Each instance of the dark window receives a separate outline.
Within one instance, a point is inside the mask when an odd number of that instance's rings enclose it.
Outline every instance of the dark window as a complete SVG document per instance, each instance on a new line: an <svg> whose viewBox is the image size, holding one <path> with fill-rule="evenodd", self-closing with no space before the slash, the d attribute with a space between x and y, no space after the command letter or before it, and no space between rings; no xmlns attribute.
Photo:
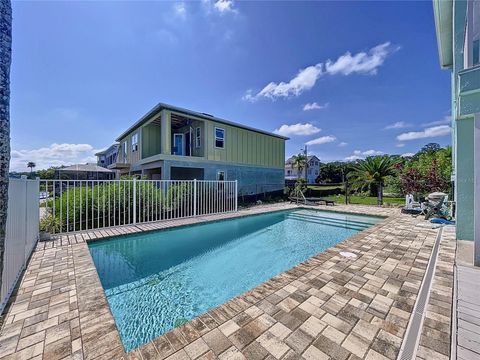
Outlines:
<svg viewBox="0 0 480 360"><path fill-rule="evenodd" d="M224 148L225 136L225 130L221 128L215 128L215 147L218 148Z"/></svg>

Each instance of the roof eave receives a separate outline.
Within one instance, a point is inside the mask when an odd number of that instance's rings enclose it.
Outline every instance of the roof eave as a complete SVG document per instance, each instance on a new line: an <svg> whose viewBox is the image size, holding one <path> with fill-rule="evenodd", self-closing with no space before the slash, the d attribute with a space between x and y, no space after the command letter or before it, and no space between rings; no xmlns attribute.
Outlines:
<svg viewBox="0 0 480 360"><path fill-rule="evenodd" d="M433 0L433 6L437 41L440 63L441 68L446 69L451 68L453 64L453 0Z"/></svg>
<svg viewBox="0 0 480 360"><path fill-rule="evenodd" d="M214 121L219 122L236 127L242 128L275 137L280 138L284 140L289 140L289 138L278 134L272 133L251 127L236 123L223 119L216 117L203 114L198 112L183 108L178 107L164 103L159 103L140 119L136 122L129 128L120 135L116 140L118 142L145 122L152 116L160 111L164 109L178 112L191 115L202 119Z"/></svg>

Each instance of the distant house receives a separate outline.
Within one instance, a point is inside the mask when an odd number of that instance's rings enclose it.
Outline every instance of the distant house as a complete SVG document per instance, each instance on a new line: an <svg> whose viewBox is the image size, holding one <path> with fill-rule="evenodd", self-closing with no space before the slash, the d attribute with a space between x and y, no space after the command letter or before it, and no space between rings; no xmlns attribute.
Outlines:
<svg viewBox="0 0 480 360"><path fill-rule="evenodd" d="M303 169L301 173L294 165L293 161L293 157L288 158L285 163L284 172L285 180L295 180L300 177L305 179L305 170L307 177L307 183L312 184L316 183L316 179L320 173L320 160L317 156L313 155L307 157L307 165L306 169Z"/></svg>
<svg viewBox="0 0 480 360"><path fill-rule="evenodd" d="M239 194L253 194L261 192L283 190L284 184L283 173L286 137L236 123L210 115L160 103L152 109L117 138L119 143L118 156L113 164L108 165L108 169L117 170L122 174L138 174L147 179L182 180L238 180Z"/></svg>
<svg viewBox="0 0 480 360"><path fill-rule="evenodd" d="M115 143L106 149L95 154L96 157L97 155L97 165L106 168L111 165L115 163L116 163L117 159L118 151L120 145L117 143Z"/></svg>
<svg viewBox="0 0 480 360"><path fill-rule="evenodd" d="M69 166L65 167L55 170L55 179L64 180L107 180L114 179L116 175L114 171L105 168L94 164L76 164Z"/></svg>

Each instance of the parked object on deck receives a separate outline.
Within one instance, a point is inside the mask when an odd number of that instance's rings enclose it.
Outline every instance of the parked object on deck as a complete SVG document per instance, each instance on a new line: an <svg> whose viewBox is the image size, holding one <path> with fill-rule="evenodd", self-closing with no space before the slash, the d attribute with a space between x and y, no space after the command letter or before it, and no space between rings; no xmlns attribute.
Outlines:
<svg viewBox="0 0 480 360"><path fill-rule="evenodd" d="M449 220L441 218L433 218L429 221L432 223L437 224L451 225L455 225L455 221L451 220Z"/></svg>
<svg viewBox="0 0 480 360"><path fill-rule="evenodd" d="M425 202L423 204L425 208L422 213L425 215L425 220L427 220L434 216L448 220L452 219L448 205L448 195L444 193L440 192L435 192L428 195Z"/></svg>
<svg viewBox="0 0 480 360"><path fill-rule="evenodd" d="M414 201L414 196L411 194L407 194L405 198L406 202L406 206L402 208L401 212L407 214L418 215L422 214L424 209L424 205L421 203Z"/></svg>

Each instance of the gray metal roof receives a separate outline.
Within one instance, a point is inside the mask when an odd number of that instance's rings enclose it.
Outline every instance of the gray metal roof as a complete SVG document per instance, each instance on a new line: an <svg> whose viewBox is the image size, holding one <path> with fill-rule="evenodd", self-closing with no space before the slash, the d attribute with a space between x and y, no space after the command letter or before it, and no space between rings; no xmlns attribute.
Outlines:
<svg viewBox="0 0 480 360"><path fill-rule="evenodd" d="M154 107L146 114L125 131L115 140L119 141L131 132L147 121L149 118L163 109L165 109L189 115L208 120L210 120L228 125L237 127L253 131L286 140L290 139L289 138L270 132L247 126L220 118L204 113L194 111L186 109L163 103L159 103Z"/></svg>
<svg viewBox="0 0 480 360"><path fill-rule="evenodd" d="M111 145L107 148L103 150L96 153L95 152L95 156L101 155L106 153L110 151L112 148L116 147L118 148L120 146L119 143L115 143Z"/></svg>
<svg viewBox="0 0 480 360"><path fill-rule="evenodd" d="M76 164L63 168L57 170L60 172L104 172L111 173L114 171L95 165L97 164L92 164L86 163L88 164Z"/></svg>

